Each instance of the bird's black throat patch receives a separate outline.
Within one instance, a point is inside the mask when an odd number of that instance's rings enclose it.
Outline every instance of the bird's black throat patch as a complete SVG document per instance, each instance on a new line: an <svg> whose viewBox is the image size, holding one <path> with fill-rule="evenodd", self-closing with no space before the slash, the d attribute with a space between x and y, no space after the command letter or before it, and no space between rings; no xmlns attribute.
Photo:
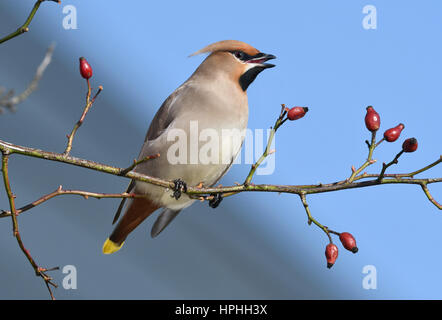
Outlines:
<svg viewBox="0 0 442 320"><path fill-rule="evenodd" d="M241 76L239 79L239 83L243 91L246 91L249 85L256 79L257 75L265 69L265 67L260 66L256 66L250 69L242 75Z"/></svg>

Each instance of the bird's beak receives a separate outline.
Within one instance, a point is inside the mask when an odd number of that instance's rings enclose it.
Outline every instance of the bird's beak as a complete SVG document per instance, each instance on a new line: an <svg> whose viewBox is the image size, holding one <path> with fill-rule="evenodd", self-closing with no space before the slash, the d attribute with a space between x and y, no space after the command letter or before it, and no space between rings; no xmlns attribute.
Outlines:
<svg viewBox="0 0 442 320"><path fill-rule="evenodd" d="M273 64L265 63L266 61L277 58L273 55L272 54L258 53L258 54L254 56L250 59L245 62L255 64L263 68L272 68L276 66Z"/></svg>

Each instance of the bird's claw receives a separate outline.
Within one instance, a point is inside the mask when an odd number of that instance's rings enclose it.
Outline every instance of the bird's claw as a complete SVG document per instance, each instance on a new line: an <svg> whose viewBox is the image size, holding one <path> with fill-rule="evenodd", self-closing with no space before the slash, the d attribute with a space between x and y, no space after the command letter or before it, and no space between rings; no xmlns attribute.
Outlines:
<svg viewBox="0 0 442 320"><path fill-rule="evenodd" d="M223 199L222 195L219 193L215 193L217 194L212 194L210 195L214 197L209 201L209 206L212 208L216 208L220 204Z"/></svg>
<svg viewBox="0 0 442 320"><path fill-rule="evenodd" d="M187 192L187 185L184 181L180 179L177 179L172 182L174 182L173 195L170 196L174 197L177 201L181 196L182 192Z"/></svg>

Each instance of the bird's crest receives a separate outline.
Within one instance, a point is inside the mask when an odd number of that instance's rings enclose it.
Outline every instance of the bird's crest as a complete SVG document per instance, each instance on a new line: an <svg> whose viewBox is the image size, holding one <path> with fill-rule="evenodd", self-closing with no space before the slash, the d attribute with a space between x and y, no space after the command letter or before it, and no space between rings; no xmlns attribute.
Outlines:
<svg viewBox="0 0 442 320"><path fill-rule="evenodd" d="M253 56L259 53L259 50L258 50L246 43L240 41L234 40L225 40L217 42L216 42L207 46L200 50L190 55L190 56L194 56L199 54L211 52L228 51L242 51L247 54L251 56Z"/></svg>

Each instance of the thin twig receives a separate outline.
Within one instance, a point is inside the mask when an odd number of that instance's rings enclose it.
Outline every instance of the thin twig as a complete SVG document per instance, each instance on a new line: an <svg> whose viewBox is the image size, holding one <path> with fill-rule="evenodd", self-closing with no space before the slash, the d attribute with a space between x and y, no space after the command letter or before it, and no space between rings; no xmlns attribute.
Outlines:
<svg viewBox="0 0 442 320"><path fill-rule="evenodd" d="M402 174L396 175L400 177L402 176L405 177L411 177L411 178L418 174L430 169L431 168L442 162L442 155L440 155L440 158L436 161L420 169L410 173L406 174Z"/></svg>
<svg viewBox="0 0 442 320"><path fill-rule="evenodd" d="M386 138L382 138L382 139L378 141L375 145L375 148L379 146L385 139Z"/></svg>
<svg viewBox="0 0 442 320"><path fill-rule="evenodd" d="M261 156L257 161L257 162L253 164L250 171L243 184L247 186L248 185L249 185L252 179L255 172L260 165L265 159L265 158L273 152L270 152L270 148L275 134L277 130L287 119L283 119L287 112L285 110L285 106L286 105L282 104L280 114L275 123L275 125L271 129L267 144L264 152Z"/></svg>
<svg viewBox="0 0 442 320"><path fill-rule="evenodd" d="M0 44L29 31L29 26L39 8L41 3L45 1L50 1L60 3L62 2L59 0L37 0L32 9L24 24L15 31L4 37L0 39Z"/></svg>
<svg viewBox="0 0 442 320"><path fill-rule="evenodd" d="M125 175L129 172L133 170L134 168L140 164L156 158L160 157L160 156L159 152L158 154L147 156L142 159L138 160L134 160L133 164L125 169L122 170L120 174L124 176Z"/></svg>
<svg viewBox="0 0 442 320"><path fill-rule="evenodd" d="M392 165L398 163L398 160L399 158L404 152L402 149L395 157L392 161L387 164L383 163L383 166L380 174L379 175L378 179L380 182L383 178L385 174L386 169Z"/></svg>
<svg viewBox="0 0 442 320"><path fill-rule="evenodd" d="M31 93L36 90L37 86L43 75L46 69L51 62L53 53L55 48L55 44L51 44L48 48L44 57L42 61L38 67L34 76L34 77L28 86L23 92L19 94L14 96L14 91L12 90L8 91L4 96L0 98L0 114L3 110L3 108L6 108L13 112L15 111L15 106L19 104L28 98ZM1 97L1 91L0 94Z"/></svg>
<svg viewBox="0 0 442 320"><path fill-rule="evenodd" d="M435 205L439 210L442 210L442 205L435 200L432 196L427 186L427 184L426 182L422 182L421 185L422 188L429 201Z"/></svg>
<svg viewBox="0 0 442 320"><path fill-rule="evenodd" d="M306 194L304 193L300 193L299 196L300 194L301 201L305 209L306 213L308 217L308 223L310 226L312 222L322 230L326 234L328 238L330 243L333 243L332 239L329 232L328 228L324 226L315 219L311 214L306 198Z"/></svg>
<svg viewBox="0 0 442 320"><path fill-rule="evenodd" d="M82 196L86 199L90 198L89 197L98 199L107 198L145 198L146 196L141 194L125 193L99 193L80 190L63 190L61 185L56 190L48 194L43 196L36 200L16 210L16 216L33 208L57 196L64 195L78 195ZM11 215L11 211L0 210L0 218L7 217Z"/></svg>
<svg viewBox="0 0 442 320"><path fill-rule="evenodd" d="M2 153L2 171L4 184L7 195L9 201L13 227L13 235L16 239L18 243L20 248L26 257L33 268L36 274L36 276L40 277L44 280L50 294L51 299L55 300L50 286L57 287L57 285L52 282L52 278L45 272L58 269L58 267L47 269L39 267L33 258L30 253L25 247L21 238L17 218L17 214L15 204L15 197L12 192L10 185L9 177L8 172L8 167L9 153L4 151Z"/></svg>
<svg viewBox="0 0 442 320"><path fill-rule="evenodd" d="M428 170L442 162L442 154L439 159L428 165L422 168L412 172L408 173L406 173L384 174L384 178L412 178L416 175L423 172ZM368 174L364 172L364 174L357 176L354 180L354 181L362 179L373 178L378 178L380 174Z"/></svg>
<svg viewBox="0 0 442 320"><path fill-rule="evenodd" d="M66 148L63 154L64 156L68 156L72 148L72 145L74 137L77 131L84 121L86 115L92 106L96 99L103 89L103 87L99 85L99 88L95 95L92 99L90 99L91 93L91 87L89 79L87 79L88 92L87 93L86 100L86 104L82 114L80 118L74 126L74 127L71 133L67 136L68 140Z"/></svg>
<svg viewBox="0 0 442 320"><path fill-rule="evenodd" d="M357 175L370 165L376 162L377 161L372 159L372 158L374 150L377 146L376 141L376 131L373 131L372 134L371 143L366 142L369 148L369 151L367 159L363 165L357 169L355 170L353 166L352 169L352 173L349 179L348 178L348 183L350 183L354 181Z"/></svg>

